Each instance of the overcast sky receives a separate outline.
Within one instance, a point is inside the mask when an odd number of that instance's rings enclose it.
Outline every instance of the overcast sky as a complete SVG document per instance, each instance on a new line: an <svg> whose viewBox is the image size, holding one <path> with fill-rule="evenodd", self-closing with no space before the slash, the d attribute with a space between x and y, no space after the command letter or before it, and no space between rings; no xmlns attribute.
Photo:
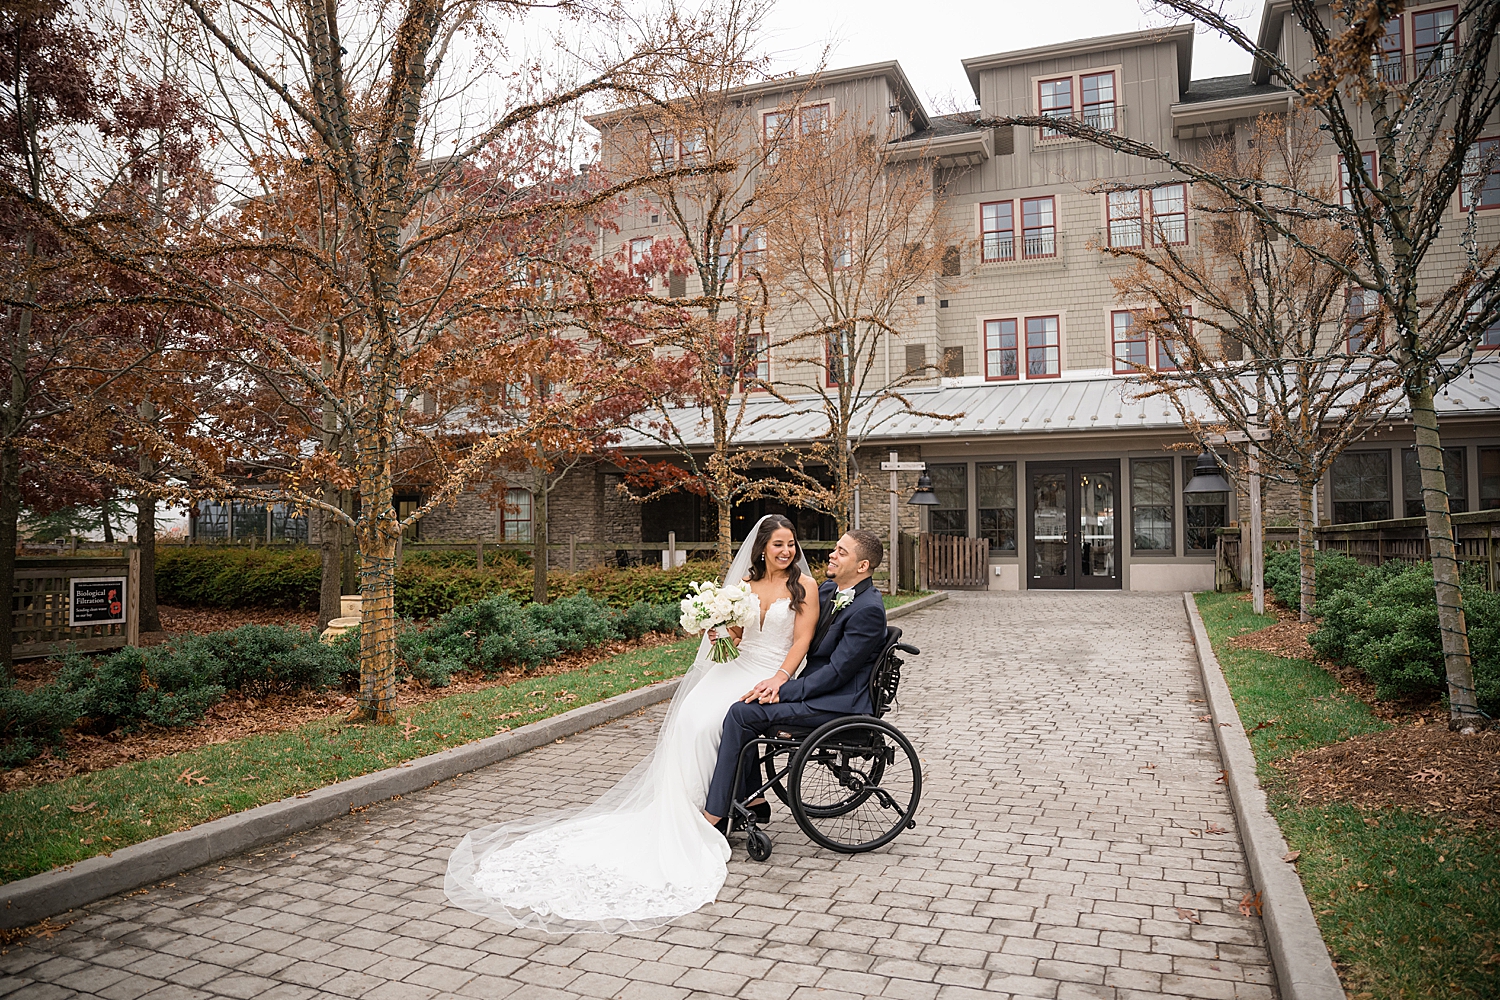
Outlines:
<svg viewBox="0 0 1500 1000"><path fill-rule="evenodd" d="M779 0L771 18L768 45L780 58L783 70L805 69L814 64L825 43L833 46L827 66L835 68L896 59L931 112L972 108L975 103L960 61L966 58L1078 39L1159 27L1168 22L1137 0L988 0L960 0ZM1200 32L1194 41L1193 79L1244 73L1249 71L1249 57L1219 36ZM1229 0L1228 9L1253 36L1262 6L1252 0Z"/></svg>

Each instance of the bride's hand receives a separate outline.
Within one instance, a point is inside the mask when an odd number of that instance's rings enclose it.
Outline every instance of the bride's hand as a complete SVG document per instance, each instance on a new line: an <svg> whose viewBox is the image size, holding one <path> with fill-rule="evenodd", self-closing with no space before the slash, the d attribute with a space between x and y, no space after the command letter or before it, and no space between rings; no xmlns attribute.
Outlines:
<svg viewBox="0 0 1500 1000"><path fill-rule="evenodd" d="M739 627L720 628L716 627L708 631L708 637L710 641L715 641L721 638L729 638L737 649L740 646L743 635L743 629Z"/></svg>

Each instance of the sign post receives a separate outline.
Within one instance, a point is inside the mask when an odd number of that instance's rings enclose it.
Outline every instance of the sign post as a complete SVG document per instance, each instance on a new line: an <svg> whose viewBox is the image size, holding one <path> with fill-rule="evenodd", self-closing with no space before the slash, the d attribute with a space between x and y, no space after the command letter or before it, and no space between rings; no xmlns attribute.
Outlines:
<svg viewBox="0 0 1500 1000"><path fill-rule="evenodd" d="M900 565L899 516L899 490L897 474L902 471L925 472L926 462L901 462L897 451L890 451L888 461L881 463L881 470L890 472L889 496L890 516L890 528L889 593L893 595L898 592L900 583L899 574Z"/></svg>

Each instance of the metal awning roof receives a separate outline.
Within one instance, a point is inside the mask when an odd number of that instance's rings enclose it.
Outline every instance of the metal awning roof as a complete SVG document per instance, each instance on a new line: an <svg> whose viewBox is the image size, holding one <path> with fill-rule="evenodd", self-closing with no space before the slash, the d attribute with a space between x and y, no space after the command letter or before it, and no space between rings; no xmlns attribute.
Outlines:
<svg viewBox="0 0 1500 1000"><path fill-rule="evenodd" d="M1131 377L1091 371L1060 379L999 383L970 379L945 379L940 386L903 392L913 410L950 417L911 414L895 400L884 400L871 412L869 442L1111 432L1183 430L1176 408L1164 399L1138 399L1139 382ZM828 423L818 397L810 396L784 402L770 397L746 401L735 443L742 447L806 443L827 435ZM1440 417L1500 415L1500 363L1480 363L1473 367L1473 379L1463 378L1437 399ZM708 413L695 407L669 410L673 425L691 447L707 446L712 439ZM663 446L638 425L622 433L619 447L627 451L650 451ZM1398 403L1392 413L1404 413L1405 403Z"/></svg>

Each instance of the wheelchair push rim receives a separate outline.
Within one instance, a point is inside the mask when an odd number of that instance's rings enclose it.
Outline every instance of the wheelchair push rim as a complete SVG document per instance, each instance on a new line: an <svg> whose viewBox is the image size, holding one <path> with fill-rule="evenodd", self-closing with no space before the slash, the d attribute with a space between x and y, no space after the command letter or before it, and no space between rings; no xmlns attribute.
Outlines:
<svg viewBox="0 0 1500 1000"><path fill-rule="evenodd" d="M907 737L891 725L873 717L852 717L829 722L808 736L794 754L786 780L790 810L799 827L815 844L840 853L859 853L878 849L913 824L921 793L920 760Z"/></svg>

